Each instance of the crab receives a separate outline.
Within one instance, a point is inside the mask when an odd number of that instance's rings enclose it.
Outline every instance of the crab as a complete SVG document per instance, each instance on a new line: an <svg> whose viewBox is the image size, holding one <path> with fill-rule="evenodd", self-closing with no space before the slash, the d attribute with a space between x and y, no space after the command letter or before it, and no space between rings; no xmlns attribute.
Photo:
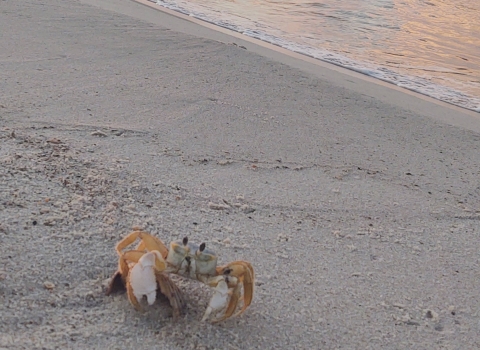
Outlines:
<svg viewBox="0 0 480 350"><path fill-rule="evenodd" d="M206 248L205 242L198 245L189 241L187 237L170 243L169 250L160 239L144 231L134 231L129 234L116 245L116 250L119 256L118 269L112 278L107 291L107 296L120 289L126 289L129 301L138 311L143 311L140 301L145 295L150 306L155 302L157 289L169 299L173 312L174 318L178 318L184 303L179 289L170 278L169 274L175 274L199 281L213 288L214 293L203 316L202 321L210 320L214 323L242 314L251 304L254 292L254 271L252 265L245 261L235 261L222 266L217 266L217 257L214 252ZM138 244L134 250L124 250L138 240ZM239 306L240 301L244 304Z"/></svg>

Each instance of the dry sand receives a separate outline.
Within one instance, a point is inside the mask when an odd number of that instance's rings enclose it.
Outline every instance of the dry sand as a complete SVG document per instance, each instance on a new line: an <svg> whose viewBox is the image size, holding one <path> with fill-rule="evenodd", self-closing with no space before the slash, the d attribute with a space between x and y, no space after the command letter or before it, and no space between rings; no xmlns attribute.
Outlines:
<svg viewBox="0 0 480 350"><path fill-rule="evenodd" d="M0 6L0 72L0 348L23 349L475 349L480 347L479 273L480 227L480 118L475 114L452 108L333 69L218 32L126 0L103 0L96 7L74 0L31 1L3 1ZM254 302L244 315L217 325L199 323L212 292L198 283L178 281L189 302L182 319L174 324L168 304L161 300L145 315L134 311L124 295L104 296L105 284L116 268L115 243L136 224L168 241L186 236L217 251L221 263L239 259L252 261L258 276ZM221 210L212 209L211 203L229 203Z"/></svg>

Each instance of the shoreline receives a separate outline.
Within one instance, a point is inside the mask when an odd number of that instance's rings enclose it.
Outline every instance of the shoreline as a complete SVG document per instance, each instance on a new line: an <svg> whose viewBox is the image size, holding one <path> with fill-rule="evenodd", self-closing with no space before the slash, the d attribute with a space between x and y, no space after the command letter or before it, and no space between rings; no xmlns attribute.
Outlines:
<svg viewBox="0 0 480 350"><path fill-rule="evenodd" d="M259 42L269 44L265 47L275 50L275 48L283 48L283 47L263 39L252 38L238 31L210 22L210 21L197 18L191 15L187 15L181 11L170 9L166 6L165 7L154 3L153 1L145 0L132 0L154 8L159 8L162 10L167 10L166 12L172 16L181 15L180 18L188 20L191 19L193 22L202 26L209 25L213 25L213 27L207 26L205 27L215 30L215 28L221 28L223 32L227 33L231 32L240 34L240 37L245 37L253 39L253 42ZM443 99L430 96L428 93L425 93L404 87L399 86L393 82L385 81L381 78L374 78L376 80L397 87L402 90L412 92L430 99L468 111L476 113L480 113L480 105L475 108L470 108L464 107L460 104L456 104ZM370 75L354 69L347 68L342 65L317 58L305 53L291 51L287 49L283 49L288 52L282 52L288 55L291 53L296 53L301 56L305 56L309 58L313 58L315 61L319 61L328 65L332 65L352 72L358 73L366 77L372 78ZM456 93L462 93L461 91L453 90ZM475 95L470 95L469 98L475 98ZM446 88L448 87L439 85L438 87ZM303 59L302 57L298 57L296 58Z"/></svg>
<svg viewBox="0 0 480 350"><path fill-rule="evenodd" d="M422 114L454 126L458 126L471 130L480 131L480 113L439 100L417 92L412 91L348 69L301 54L293 52L283 48L210 23L160 6L147 0L129 0L129 2L136 3L162 13L158 16L141 11L138 7L128 5L121 0L104 0L99 4L92 0L80 0L85 3L128 15L157 24L170 29L192 35L226 43L231 43L233 38L241 45L255 53L301 70L315 76L332 82L338 85L394 105L403 107L408 106L413 112ZM455 116L450 115L455 112Z"/></svg>
<svg viewBox="0 0 480 350"><path fill-rule="evenodd" d="M52 0L46 3L29 0L3 3L0 18L5 30L0 39L0 69L3 89L0 104L0 348L135 349L229 349L432 349L479 348L478 325L480 187L478 183L480 163L478 122L472 116L354 76L301 60L126 0ZM175 323L169 303L161 298L144 313L136 312L124 294L104 295L112 275L119 265L115 245L137 226L168 243L188 236L189 242L203 243L217 254L219 265L244 259L253 265L256 277L253 304L240 316L215 325L200 321L214 291L198 282L174 278L187 303Z"/></svg>

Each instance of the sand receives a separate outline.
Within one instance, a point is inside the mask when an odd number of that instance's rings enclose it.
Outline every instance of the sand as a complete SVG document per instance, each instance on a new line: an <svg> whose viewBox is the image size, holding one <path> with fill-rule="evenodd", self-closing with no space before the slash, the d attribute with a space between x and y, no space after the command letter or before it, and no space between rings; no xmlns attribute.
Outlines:
<svg viewBox="0 0 480 350"><path fill-rule="evenodd" d="M478 311L480 230L480 116L381 84L348 72L222 32L125 0L55 0L42 4L37 1L2 2L0 48L0 347L11 349L447 349L472 349L480 347L480 316ZM204 242L218 253L220 264L239 259L251 261L257 273L255 300L243 316L215 325L200 322L212 291L198 283L178 280L188 302L181 319L174 323L166 300L159 300L145 315L134 310L124 294L105 297L105 287L117 265L114 245L135 226L139 226L167 242L187 236L193 241Z"/></svg>

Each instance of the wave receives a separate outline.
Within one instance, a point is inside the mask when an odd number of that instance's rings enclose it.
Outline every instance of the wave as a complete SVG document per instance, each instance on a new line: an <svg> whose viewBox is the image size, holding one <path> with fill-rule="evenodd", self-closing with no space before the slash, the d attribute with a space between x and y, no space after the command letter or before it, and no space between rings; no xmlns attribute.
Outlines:
<svg viewBox="0 0 480 350"><path fill-rule="evenodd" d="M445 102L480 113L480 99L466 94L460 91L434 83L424 78L402 74L385 67L375 66L369 63L357 61L348 57L322 49L299 44L261 30L248 28L245 27L234 20L221 19L197 10L193 11L177 4L176 2L161 0L149 0L161 6L220 27L244 34L249 37L257 39L312 58L348 69L421 94ZM265 27L261 24L254 24L251 26L258 27ZM216 14L224 15L217 11Z"/></svg>

